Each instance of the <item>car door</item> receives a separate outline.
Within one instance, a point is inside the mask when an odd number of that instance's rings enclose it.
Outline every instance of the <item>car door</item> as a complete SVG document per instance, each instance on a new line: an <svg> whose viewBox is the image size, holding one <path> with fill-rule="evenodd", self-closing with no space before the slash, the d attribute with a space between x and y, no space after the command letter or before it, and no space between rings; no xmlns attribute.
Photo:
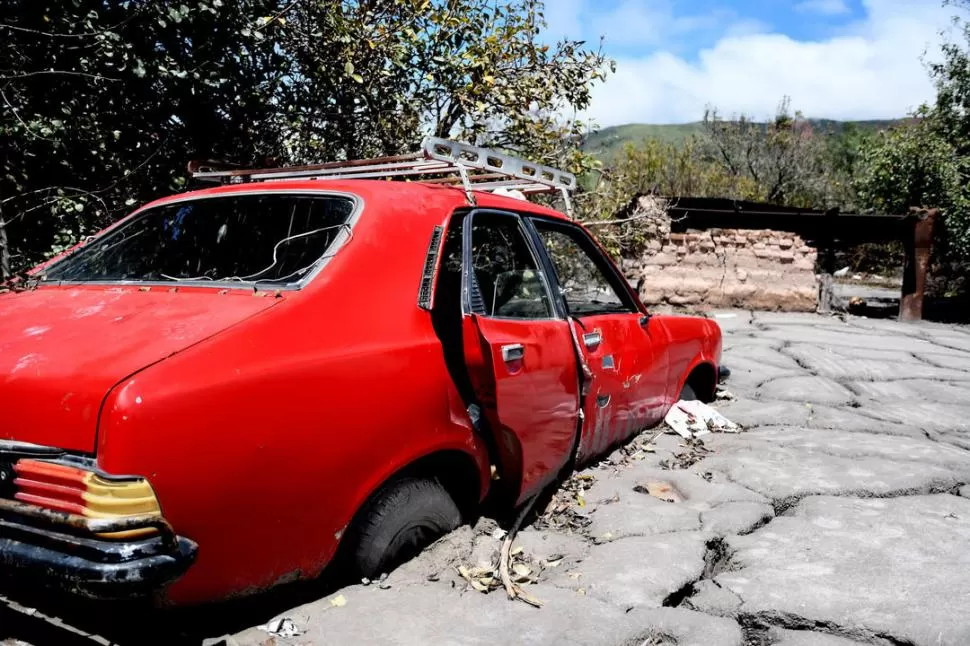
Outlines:
<svg viewBox="0 0 970 646"><path fill-rule="evenodd" d="M654 343L648 318L620 273L584 229L566 222L530 217L531 228L544 249L559 294L576 336L586 367L582 401L583 421L576 455L578 463L583 463L633 434L658 422L663 411L667 366L662 343Z"/></svg>
<svg viewBox="0 0 970 646"><path fill-rule="evenodd" d="M572 455L579 415L579 402L576 354L568 321L559 312L529 232L516 214L478 209L470 213L463 226L463 339L467 369L490 431L502 481L517 503L528 499L556 476Z"/></svg>

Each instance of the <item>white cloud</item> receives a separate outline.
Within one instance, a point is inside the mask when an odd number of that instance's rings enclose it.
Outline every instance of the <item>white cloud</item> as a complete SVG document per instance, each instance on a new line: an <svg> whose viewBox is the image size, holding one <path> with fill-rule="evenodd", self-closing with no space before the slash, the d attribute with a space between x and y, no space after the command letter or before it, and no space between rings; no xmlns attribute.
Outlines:
<svg viewBox="0 0 970 646"><path fill-rule="evenodd" d="M604 36L610 46L621 45L656 46L672 40L684 34L713 29L718 27L726 12L715 12L699 15L680 15L676 13L671 0L625 0L611 10L603 13L597 12L591 15L591 32Z"/></svg>
<svg viewBox="0 0 970 646"><path fill-rule="evenodd" d="M827 40L799 41L783 34L729 30L719 41L690 60L665 50L640 57L619 57L616 74L594 89L593 103L587 115L603 126L634 122L669 123L695 121L701 117L706 106L716 106L724 115L743 113L760 118L771 116L783 95L791 97L793 107L812 117L844 119L898 118L933 96L933 87L920 57L926 52L934 53L940 41L939 32L949 25L950 11L941 8L937 0L865 0L866 17Z"/></svg>
<svg viewBox="0 0 970 646"><path fill-rule="evenodd" d="M829 16L842 15L850 13L850 9L844 0L805 0L795 6L796 11L808 13L816 13Z"/></svg>

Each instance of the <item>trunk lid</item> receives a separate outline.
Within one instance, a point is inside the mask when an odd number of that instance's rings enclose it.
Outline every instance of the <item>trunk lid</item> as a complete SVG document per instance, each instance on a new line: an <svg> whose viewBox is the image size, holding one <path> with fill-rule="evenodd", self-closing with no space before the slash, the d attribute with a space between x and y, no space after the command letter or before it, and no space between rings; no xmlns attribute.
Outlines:
<svg viewBox="0 0 970 646"><path fill-rule="evenodd" d="M241 290L217 290L208 288L112 287L86 285L73 287L44 287L31 291L0 295L0 431L0 438L53 446L69 450L94 453L100 405L111 388L127 376L199 342L274 305L279 299Z"/></svg>

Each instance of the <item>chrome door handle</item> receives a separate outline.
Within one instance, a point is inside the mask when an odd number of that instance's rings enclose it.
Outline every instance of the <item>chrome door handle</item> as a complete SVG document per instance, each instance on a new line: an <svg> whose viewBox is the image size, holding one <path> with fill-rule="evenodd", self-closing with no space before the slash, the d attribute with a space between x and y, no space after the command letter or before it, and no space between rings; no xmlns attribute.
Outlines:
<svg viewBox="0 0 970 646"><path fill-rule="evenodd" d="M584 344L587 349L594 349L599 346L602 342L602 335L598 330L593 332L584 334L583 337Z"/></svg>
<svg viewBox="0 0 970 646"><path fill-rule="evenodd" d="M507 362L519 361L524 358L524 346L521 344L511 344L502 346L501 349L503 361Z"/></svg>

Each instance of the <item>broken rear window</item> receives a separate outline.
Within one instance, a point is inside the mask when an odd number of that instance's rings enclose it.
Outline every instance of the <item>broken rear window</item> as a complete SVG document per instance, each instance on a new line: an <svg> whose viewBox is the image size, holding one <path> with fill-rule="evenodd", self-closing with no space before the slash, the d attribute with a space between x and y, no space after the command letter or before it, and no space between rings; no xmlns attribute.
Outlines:
<svg viewBox="0 0 970 646"><path fill-rule="evenodd" d="M67 258L52 265L46 272L45 281L202 281L286 284L300 281L322 260L341 233L345 234L356 203L350 198L332 195L250 194L184 201L147 209L120 227L92 241Z"/></svg>

